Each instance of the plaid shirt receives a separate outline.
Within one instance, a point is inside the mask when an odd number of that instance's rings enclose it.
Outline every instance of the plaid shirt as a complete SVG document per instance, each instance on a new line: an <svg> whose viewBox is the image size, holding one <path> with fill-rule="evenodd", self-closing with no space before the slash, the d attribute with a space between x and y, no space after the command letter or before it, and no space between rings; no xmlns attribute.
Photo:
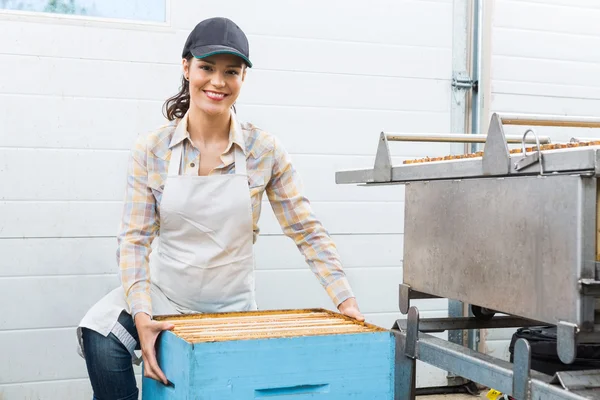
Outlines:
<svg viewBox="0 0 600 400"><path fill-rule="evenodd" d="M261 210L261 200L265 191L284 234L294 240L309 266L336 305L353 296L334 243L311 209L309 201L303 195L300 177L292 165L289 156L275 137L250 124L239 124L232 115L229 144L221 157L222 163L212 171L211 175L234 173L234 154L232 145L241 147L247 159L248 181L253 213L254 242L259 234L258 222ZM125 200L118 240L117 260L120 267L121 280L132 315L142 311L151 315L149 256L153 239L158 235L160 220L160 205L172 147L184 140L182 174L197 175L200 156L199 150L194 147L185 128L176 129L178 123L174 121L148 134L138 137L129 158Z"/></svg>

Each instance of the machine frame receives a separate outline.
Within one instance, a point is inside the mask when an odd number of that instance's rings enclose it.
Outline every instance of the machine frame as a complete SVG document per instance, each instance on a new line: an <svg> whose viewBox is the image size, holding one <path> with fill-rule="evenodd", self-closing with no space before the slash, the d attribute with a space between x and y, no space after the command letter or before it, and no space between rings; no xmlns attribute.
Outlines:
<svg viewBox="0 0 600 400"><path fill-rule="evenodd" d="M599 202L596 180L600 173L600 140L573 137L570 144L557 149L543 150L550 138L538 136L531 126L600 127L600 119L583 117L558 117L492 114L488 135L450 134L400 134L380 133L374 168L336 172L336 184L382 185L401 184L406 185L403 282L399 288L399 305L401 313L408 314L407 320L398 320L392 329L396 337L396 399L413 399L415 394L415 361L420 360L467 379L492 387L521 400L536 399L571 399L600 398L600 371L561 372L552 377L530 370L530 345L523 339L517 341L514 364L509 363L427 334L433 331L550 325L558 326L557 352L562 361L567 364L575 361L578 343L600 343L600 320L595 302L600 295L600 266L597 247ZM392 165L388 141L408 141L486 143L482 155ZM419 321L418 310L410 304L412 299L437 298L457 300L471 305L475 317L434 319ZM506 136L502 125L519 125L528 127L522 136ZM520 154L509 150L508 143L521 143ZM494 317L497 312L509 315ZM536 145L526 149L527 143Z"/></svg>

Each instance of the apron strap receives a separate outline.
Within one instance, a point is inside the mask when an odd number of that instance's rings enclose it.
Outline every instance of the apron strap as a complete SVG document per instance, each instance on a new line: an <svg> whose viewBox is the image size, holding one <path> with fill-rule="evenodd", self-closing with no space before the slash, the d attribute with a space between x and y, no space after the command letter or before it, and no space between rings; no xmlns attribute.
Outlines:
<svg viewBox="0 0 600 400"><path fill-rule="evenodd" d="M240 175L247 175L246 157L245 156L242 150L236 145L234 145L235 167L235 174Z"/></svg>
<svg viewBox="0 0 600 400"><path fill-rule="evenodd" d="M173 147L171 154L171 158L169 163L168 172L168 176L176 176L180 174L181 163L182 157L182 152L184 140L178 144Z"/></svg>

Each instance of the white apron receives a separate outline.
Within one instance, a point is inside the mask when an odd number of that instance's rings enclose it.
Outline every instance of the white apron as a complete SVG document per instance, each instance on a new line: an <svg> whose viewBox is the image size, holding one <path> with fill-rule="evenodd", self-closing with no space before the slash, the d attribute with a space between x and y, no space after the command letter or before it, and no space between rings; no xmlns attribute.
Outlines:
<svg viewBox="0 0 600 400"><path fill-rule="evenodd" d="M234 144L235 164L235 174L206 176L190 175L180 175L184 140L173 147L160 207L160 228L157 248L150 253L151 300L154 315L189 313L206 313L256 310L254 275L253 232L252 209L246 169L246 158L241 150ZM137 343L117 320L123 310L130 312L123 290L120 286L108 294L93 306L84 317L78 326L79 354L84 356L80 328L88 328L106 336L112 332L129 350L134 360L139 362L134 352ZM186 129L187 114L180 123L179 129Z"/></svg>

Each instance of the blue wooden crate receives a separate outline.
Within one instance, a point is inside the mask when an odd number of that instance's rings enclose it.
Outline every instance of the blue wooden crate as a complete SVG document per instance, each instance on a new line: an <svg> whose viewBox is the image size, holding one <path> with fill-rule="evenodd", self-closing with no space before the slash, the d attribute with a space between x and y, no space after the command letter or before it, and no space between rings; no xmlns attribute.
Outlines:
<svg viewBox="0 0 600 400"><path fill-rule="evenodd" d="M394 339L390 331L368 324L360 323L336 313L320 309L303 310L270 311L161 317L176 324L175 331L160 334L158 349L158 362L173 386L166 386L149 378L143 378L142 400L175 399L179 400L330 399L335 400L358 399L373 400L394 398Z"/></svg>

